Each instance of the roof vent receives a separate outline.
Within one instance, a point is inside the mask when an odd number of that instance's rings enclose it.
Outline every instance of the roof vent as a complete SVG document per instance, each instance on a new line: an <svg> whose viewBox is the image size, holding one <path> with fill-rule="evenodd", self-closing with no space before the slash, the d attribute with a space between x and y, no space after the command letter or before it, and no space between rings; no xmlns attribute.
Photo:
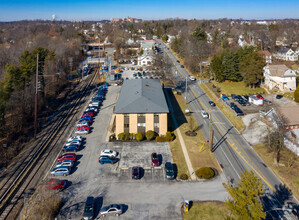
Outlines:
<svg viewBox="0 0 299 220"><path fill-rule="evenodd" d="M149 85L147 84L144 85L147 87L149 87Z"/></svg>

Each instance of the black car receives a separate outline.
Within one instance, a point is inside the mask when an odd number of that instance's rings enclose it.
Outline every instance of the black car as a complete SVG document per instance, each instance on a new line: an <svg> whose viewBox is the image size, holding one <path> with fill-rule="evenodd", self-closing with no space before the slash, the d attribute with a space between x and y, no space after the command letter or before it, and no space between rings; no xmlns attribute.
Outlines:
<svg viewBox="0 0 299 220"><path fill-rule="evenodd" d="M140 179L140 168L136 166L134 167L132 167L132 179Z"/></svg>
<svg viewBox="0 0 299 220"><path fill-rule="evenodd" d="M86 198L88 199L86 200L84 209L83 214L83 218L84 220L87 219L93 219L94 217L94 197L90 197L92 196Z"/></svg>
<svg viewBox="0 0 299 220"><path fill-rule="evenodd" d="M249 96L245 95L244 96L243 95L244 99L249 100Z"/></svg>
<svg viewBox="0 0 299 220"><path fill-rule="evenodd" d="M182 66L181 64L181 68L184 68L183 64Z"/></svg>
<svg viewBox="0 0 299 220"><path fill-rule="evenodd" d="M209 101L209 104L214 107L215 106L217 105L212 101Z"/></svg>
<svg viewBox="0 0 299 220"><path fill-rule="evenodd" d="M174 179L174 171L172 163L168 162L166 162L165 165L165 170L166 178L169 179Z"/></svg>
<svg viewBox="0 0 299 220"><path fill-rule="evenodd" d="M280 99L284 96L282 95L278 95L277 94L276 99Z"/></svg>
<svg viewBox="0 0 299 220"><path fill-rule="evenodd" d="M233 109L237 108L237 105L235 103L231 102L230 105L231 108Z"/></svg>
<svg viewBox="0 0 299 220"><path fill-rule="evenodd" d="M231 94L231 98L236 101L237 101L236 98L237 96L235 94Z"/></svg>
<svg viewBox="0 0 299 220"><path fill-rule="evenodd" d="M236 106L234 110L237 116L243 116L244 114L242 110L237 107Z"/></svg>
<svg viewBox="0 0 299 220"><path fill-rule="evenodd" d="M238 101L241 100L243 100L243 98L239 95L237 95L236 98Z"/></svg>
<svg viewBox="0 0 299 220"><path fill-rule="evenodd" d="M243 106L246 106L247 105L247 101L243 100L245 99L241 99L237 101L239 102L238 103Z"/></svg>

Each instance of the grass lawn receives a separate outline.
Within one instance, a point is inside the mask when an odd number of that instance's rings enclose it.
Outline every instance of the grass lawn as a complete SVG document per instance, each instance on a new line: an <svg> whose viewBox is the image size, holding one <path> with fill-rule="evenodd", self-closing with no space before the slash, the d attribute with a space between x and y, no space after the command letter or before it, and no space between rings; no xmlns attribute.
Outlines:
<svg viewBox="0 0 299 220"><path fill-rule="evenodd" d="M221 93L223 93L230 97L231 94L242 95L261 94L267 93L266 92L263 88L259 88L251 89L249 87L248 88L244 82L221 82L223 83L215 82L211 82L218 88L220 88Z"/></svg>
<svg viewBox="0 0 299 220"><path fill-rule="evenodd" d="M214 92L211 83L201 83L201 86L202 88L210 98L211 100L215 102L217 106L221 111L228 119L239 132L243 131L246 127L241 118L237 116L221 101L219 101L220 98L215 90Z"/></svg>
<svg viewBox="0 0 299 220"><path fill-rule="evenodd" d="M259 155L261 157L268 167L270 167L275 174L281 179L292 192L294 196L298 199L299 197L299 160L297 156L295 154L285 147L281 152L280 156L280 160L279 163L284 166L277 166L274 164L273 153L268 152L265 144L259 144L251 147L255 148L254 149Z"/></svg>
<svg viewBox="0 0 299 220"><path fill-rule="evenodd" d="M196 121L193 115L189 116L185 116L184 111L188 107L182 95L170 95L171 102L174 109L176 119L178 122L179 128L181 132L192 164L194 171L195 171L199 168L204 166L211 167L217 169L220 173L220 168L214 155L209 149L205 139L201 131L200 130L196 130L197 136L194 137L188 136L184 133L190 130L191 122L193 125L193 130L198 126ZM176 140L170 143L171 148L175 164L177 162L178 172L178 176L183 173L186 173L187 167L180 144L178 138ZM182 154L177 156L177 153ZM181 161L177 161L176 158L180 160ZM203 146L202 150L199 149Z"/></svg>
<svg viewBox="0 0 299 220"><path fill-rule="evenodd" d="M225 217L229 215L229 211L226 207L223 202L219 202L215 201L215 202L210 201L208 202L194 202L192 206L189 211L190 212L185 213L183 210L183 220L221 220L225 219Z"/></svg>

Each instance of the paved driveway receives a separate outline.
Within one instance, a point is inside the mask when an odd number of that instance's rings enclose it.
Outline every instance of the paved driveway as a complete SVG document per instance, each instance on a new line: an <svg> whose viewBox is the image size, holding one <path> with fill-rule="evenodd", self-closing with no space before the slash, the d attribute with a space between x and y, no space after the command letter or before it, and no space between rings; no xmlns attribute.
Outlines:
<svg viewBox="0 0 299 220"><path fill-rule="evenodd" d="M72 175L65 178L69 181L69 186L63 191L62 195L64 204L58 216L58 219L81 219L85 201L88 195L96 198L96 207L97 217L100 208L111 203L117 203L124 204L126 208L125 213L117 219L181 219L180 207L185 199L190 200L223 200L228 196L221 183L226 180L221 176L207 182L188 182L168 181L165 177L164 169L155 168L151 168L150 163L150 154L155 151L163 156L162 162L171 161L170 151L167 143L142 142L138 143L106 143L105 141L113 110L121 87L117 86L109 87L107 95L102 107L93 124L93 132L86 136L84 148L78 154L79 159L76 167ZM107 164L101 166L98 162L99 152L106 147L119 151L120 163L113 165ZM140 180L132 180L130 170L124 168L129 168L135 165L139 165L144 167L144 177ZM116 219L116 216L109 219Z"/></svg>

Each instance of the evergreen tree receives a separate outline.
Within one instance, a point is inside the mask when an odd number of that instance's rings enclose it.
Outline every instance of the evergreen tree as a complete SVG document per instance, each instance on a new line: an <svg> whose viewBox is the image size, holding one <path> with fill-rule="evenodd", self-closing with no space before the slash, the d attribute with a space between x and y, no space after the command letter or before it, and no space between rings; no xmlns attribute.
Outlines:
<svg viewBox="0 0 299 220"><path fill-rule="evenodd" d="M241 179L237 186L233 186L229 183L223 184L226 189L232 198L226 200L225 204L227 207L236 218L242 220L249 220L247 219L255 220L259 220L266 217L266 213L264 212L262 204L260 202L260 198L264 196L264 187L261 179L256 176L253 171L249 171L245 170L241 175Z"/></svg>
<svg viewBox="0 0 299 220"><path fill-rule="evenodd" d="M203 30L199 27L197 27L194 31L192 35L192 36L198 40L206 40L207 38L207 36L204 30Z"/></svg>

